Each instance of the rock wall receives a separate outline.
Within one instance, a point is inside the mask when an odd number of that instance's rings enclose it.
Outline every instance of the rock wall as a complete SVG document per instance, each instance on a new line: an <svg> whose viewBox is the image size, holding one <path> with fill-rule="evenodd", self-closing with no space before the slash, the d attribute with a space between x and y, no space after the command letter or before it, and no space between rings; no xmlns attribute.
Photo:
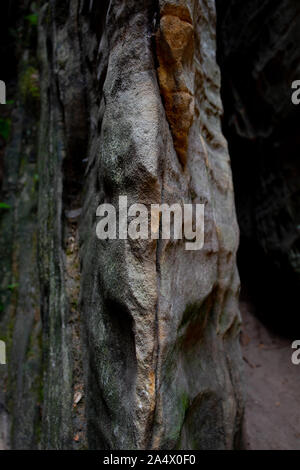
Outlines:
<svg viewBox="0 0 300 470"><path fill-rule="evenodd" d="M23 45L22 50L15 50L14 61L10 56L10 63L4 73L7 81L7 100L13 102L1 106L1 118L7 129L7 133L2 133L2 149L3 181L0 188L0 201L6 205L0 209L0 339L6 343L7 355L7 366L0 366L0 449L37 449L41 431L40 420L43 399L42 380L42 327L40 317L40 298L39 279L37 267L38 247L38 225L37 221L38 201L37 140L39 112L38 74L35 50L37 30L17 20L30 13L27 1L17 6L14 1L15 15L13 21L17 23L18 33ZM2 34L10 23L4 13L2 19L4 23ZM14 70L18 70L18 79L11 79Z"/></svg>
<svg viewBox="0 0 300 470"><path fill-rule="evenodd" d="M219 93L219 74L215 59L215 14L213 2L162 2L156 5L152 2L145 2L137 8L136 2L110 2L107 12L101 14L106 21L96 42L93 34L84 44L83 55L96 66L87 75L90 104L95 119L91 120L86 189L81 228L82 289L81 298L86 334L86 346L88 439L92 447L117 448L231 448L239 431L242 410L240 386L239 317L237 302L239 283L235 263L238 236L227 147L220 129L221 103ZM96 239L95 211L98 205L107 201L117 206L119 195L128 195L128 203L162 203L189 202L206 204L205 235L205 250L195 253L185 252L183 242L157 241L100 241ZM184 85L192 90L186 95L195 97L194 108L189 104L193 117L184 132L188 143L184 161L178 151L176 135L169 112L171 99L165 87L164 78L170 90L180 93ZM195 49L189 67L182 68L181 36L192 29L189 20L193 22ZM169 14L178 27L169 38L165 18ZM83 28L85 37L92 31L87 11ZM178 11L184 11L189 22L178 18ZM165 59L171 45L170 60ZM95 55L90 46L95 40ZM179 101L175 114L184 102Z"/></svg>
<svg viewBox="0 0 300 470"><path fill-rule="evenodd" d="M236 265L236 255L239 237L236 219L228 148L221 131L220 73L216 63L216 30L214 1L192 1L114 0L101 2L54 0L42 3L39 15L39 46L41 107L38 154L39 189L38 202L38 252L43 360L43 401L39 447L50 449L231 449L240 446L243 405L241 357L239 345L240 317L238 307L239 281ZM205 204L205 245L202 251L186 252L184 240L99 240L96 235L96 210L101 203L109 203L118 207L119 196L128 196L128 204Z"/></svg>

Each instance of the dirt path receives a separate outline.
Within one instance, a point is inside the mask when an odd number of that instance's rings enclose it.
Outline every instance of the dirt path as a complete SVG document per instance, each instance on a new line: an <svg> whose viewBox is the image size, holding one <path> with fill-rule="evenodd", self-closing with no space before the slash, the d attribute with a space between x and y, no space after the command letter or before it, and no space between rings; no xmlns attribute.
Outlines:
<svg viewBox="0 0 300 470"><path fill-rule="evenodd" d="M251 308L247 302L241 302L241 308L244 324L242 339L244 361L245 367L247 402L246 408L245 431L245 437L247 449L254 450L300 450L300 366L294 366L291 361L293 351L291 347L292 341L280 338L267 330L251 313ZM300 332L295 331L295 340L300 338Z"/></svg>

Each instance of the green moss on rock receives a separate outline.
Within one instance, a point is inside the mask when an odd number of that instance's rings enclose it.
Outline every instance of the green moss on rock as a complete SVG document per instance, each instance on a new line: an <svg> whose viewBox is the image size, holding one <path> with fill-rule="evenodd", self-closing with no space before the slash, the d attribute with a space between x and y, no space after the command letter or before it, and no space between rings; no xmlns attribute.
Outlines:
<svg viewBox="0 0 300 470"><path fill-rule="evenodd" d="M20 81L20 88L21 96L25 103L28 104L32 103L33 104L39 102L40 98L39 74L39 73L36 67L28 66L25 70L21 76Z"/></svg>

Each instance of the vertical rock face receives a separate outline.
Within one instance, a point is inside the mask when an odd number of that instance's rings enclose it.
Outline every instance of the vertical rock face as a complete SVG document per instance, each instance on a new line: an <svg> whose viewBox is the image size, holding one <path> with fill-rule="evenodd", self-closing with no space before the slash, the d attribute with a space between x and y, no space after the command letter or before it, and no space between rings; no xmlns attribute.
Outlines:
<svg viewBox="0 0 300 470"><path fill-rule="evenodd" d="M298 155L299 139L298 125L299 107L292 105L292 81L299 79L300 5L291 0L277 1L248 1L240 2L233 0L227 2L217 0L218 17L219 57L223 82L222 90L225 109L224 130L230 142L230 146L237 203L242 239L241 264L254 292L259 294L259 303L270 323L279 325L280 332L299 325L298 303L299 277L299 161ZM282 311L289 315L290 322L282 322Z"/></svg>
<svg viewBox="0 0 300 470"><path fill-rule="evenodd" d="M112 1L106 11L87 11L83 25L84 36L90 39L83 43L83 55L93 66L87 74L90 105L92 113L85 198L81 228L82 289L81 304L85 326L87 385L88 438L91 447L116 448L152 448L221 449L234 447L240 428L242 409L240 382L241 361L238 342L240 320L237 303L239 283L235 262L238 237L228 152L220 127L221 104L219 93L219 73L215 58L215 14L213 2L162 2L158 5L151 1L142 3ZM128 195L128 205L139 202L146 204L205 203L205 248L198 252L186 252L184 241L99 241L96 237L96 207L102 203L110 203L118 207L119 195ZM90 18L98 15L104 20L96 41Z"/></svg>
<svg viewBox="0 0 300 470"><path fill-rule="evenodd" d="M18 51L19 65L15 58L10 40L8 47L3 56L7 66L1 77L6 80L8 100L14 99L14 104L1 105L1 161L3 156L3 181L0 185L0 201L6 205L4 209L1 204L0 217L0 339L6 343L7 365L0 365L0 448L27 449L37 449L40 429L42 360L41 344L40 297L37 267L38 226L37 221L38 186L37 169L37 125L38 91L34 84L37 74L37 64L29 42L36 42L36 31L18 20L29 13L26 2L20 5L13 1L11 5L15 10L14 22L18 27L18 33L24 49ZM8 29L8 13L4 10L2 19L1 35ZM15 81L15 74L18 67L19 79ZM8 132L3 132L3 123L7 126Z"/></svg>
<svg viewBox="0 0 300 470"><path fill-rule="evenodd" d="M56 0L43 4L39 16L39 57L41 65L41 112L38 156L39 164L39 230L38 235L44 370L41 448L140 449L231 449L239 445L243 408L243 401L239 342L240 318L238 307L239 279L236 266L238 235L228 149L221 131L220 75L216 62L215 11L213 0L184 1L116 0L100 2ZM119 196L127 196L129 204L201 204L205 205L205 245L201 251L186 251L185 240L99 240L96 235L96 211L99 204L108 203L119 208Z"/></svg>
<svg viewBox="0 0 300 470"><path fill-rule="evenodd" d="M41 121L39 141L39 164L40 182L39 205L39 267L41 286L42 315L44 331L44 397L42 446L46 448L62 449L74 447L85 447L85 437L81 406L72 406L77 393L82 393L83 384L81 358L80 317L78 306L80 283L80 271L78 253L78 240L77 219L81 206L81 194L84 178L84 160L86 156L87 118L85 107L84 80L81 71L81 58L78 13L78 1L66 2L45 3L40 12L39 51L42 71L41 84Z"/></svg>

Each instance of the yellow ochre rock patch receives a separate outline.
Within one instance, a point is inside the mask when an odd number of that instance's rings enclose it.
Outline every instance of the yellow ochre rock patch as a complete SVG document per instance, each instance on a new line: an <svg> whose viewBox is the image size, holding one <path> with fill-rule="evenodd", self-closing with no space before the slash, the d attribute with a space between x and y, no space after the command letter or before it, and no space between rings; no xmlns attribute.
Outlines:
<svg viewBox="0 0 300 470"><path fill-rule="evenodd" d="M159 64L158 73L160 89L164 102L166 114L171 130L175 149L182 165L185 166L187 161L188 140L189 132L193 122L194 114L194 100L192 86L194 46L194 30L188 9L172 7L173 8L165 8L161 13L160 26L156 36L156 43L157 55Z"/></svg>

